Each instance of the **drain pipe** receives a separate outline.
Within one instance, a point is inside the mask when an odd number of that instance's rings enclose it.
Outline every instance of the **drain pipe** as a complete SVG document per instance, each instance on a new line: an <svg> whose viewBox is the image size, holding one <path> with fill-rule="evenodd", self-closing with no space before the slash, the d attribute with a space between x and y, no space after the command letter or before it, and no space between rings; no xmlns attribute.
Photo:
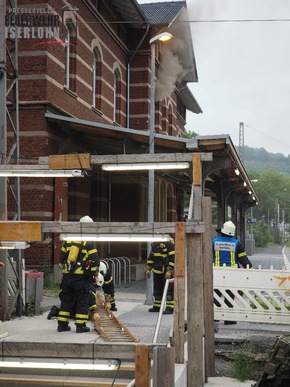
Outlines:
<svg viewBox="0 0 290 387"><path fill-rule="evenodd" d="M128 129L130 126L130 84L130 66L131 62L138 51L145 38L148 33L150 26L148 23L146 26L146 31L133 54L130 58L127 64L127 116L126 125Z"/></svg>

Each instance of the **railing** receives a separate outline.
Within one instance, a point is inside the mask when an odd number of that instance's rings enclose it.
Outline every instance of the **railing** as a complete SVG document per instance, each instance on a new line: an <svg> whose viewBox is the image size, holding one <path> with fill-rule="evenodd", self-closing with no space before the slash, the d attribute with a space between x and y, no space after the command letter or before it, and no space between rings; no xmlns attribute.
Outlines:
<svg viewBox="0 0 290 387"><path fill-rule="evenodd" d="M227 268L214 268L213 272L214 278L214 316L215 320L246 321L253 322L286 324L290 324L290 271L284 269L282 270L247 269L237 268L233 269Z"/></svg>
<svg viewBox="0 0 290 387"><path fill-rule="evenodd" d="M131 281L131 262L129 258L127 257L115 257L111 258L104 258L103 260L107 262L110 268L112 275L115 284L120 284L118 285L125 284Z"/></svg>

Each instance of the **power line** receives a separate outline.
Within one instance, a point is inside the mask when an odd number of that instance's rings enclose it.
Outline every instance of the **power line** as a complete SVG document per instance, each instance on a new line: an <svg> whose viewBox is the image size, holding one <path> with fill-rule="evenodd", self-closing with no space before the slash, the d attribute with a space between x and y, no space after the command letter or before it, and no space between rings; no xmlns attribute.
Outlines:
<svg viewBox="0 0 290 387"><path fill-rule="evenodd" d="M272 140L273 141L274 141L280 145L282 145L286 148L290 149L290 146L286 145L285 143L281 142L274 138L252 127L251 126L244 123L245 126L264 136Z"/></svg>
<svg viewBox="0 0 290 387"><path fill-rule="evenodd" d="M175 20L174 23L244 23L267 22L290 22L290 18L283 18L281 19L218 19L190 20ZM125 20L109 21L94 21L90 22L84 21L83 22L78 20L77 24L126 24L145 25L147 23L144 21ZM153 23L155 27L159 24L164 26L164 23L160 23L156 22L158 23Z"/></svg>

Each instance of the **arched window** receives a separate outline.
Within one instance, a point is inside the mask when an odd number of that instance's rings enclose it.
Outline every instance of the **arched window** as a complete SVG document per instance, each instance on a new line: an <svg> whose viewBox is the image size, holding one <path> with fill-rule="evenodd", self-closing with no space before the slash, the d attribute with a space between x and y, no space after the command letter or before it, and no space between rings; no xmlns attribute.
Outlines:
<svg viewBox="0 0 290 387"><path fill-rule="evenodd" d="M162 132L163 134L167 134L167 109L166 102L164 99L162 102Z"/></svg>
<svg viewBox="0 0 290 387"><path fill-rule="evenodd" d="M169 105L168 118L168 133L171 137L173 134L173 116L172 107L173 106Z"/></svg>
<svg viewBox="0 0 290 387"><path fill-rule="evenodd" d="M97 109L101 111L101 105L102 97L101 99L102 89L102 76L101 72L102 68L101 63L101 56L99 51L96 47L93 51L93 78L92 83L93 95L92 106Z"/></svg>
<svg viewBox="0 0 290 387"><path fill-rule="evenodd" d="M65 52L65 87L69 89L74 92L76 91L76 45L77 41L76 36L76 30L75 25L72 20L68 19L66 23Z"/></svg>
<svg viewBox="0 0 290 387"><path fill-rule="evenodd" d="M159 221L164 222L168 221L167 220L167 192L166 185L164 181L162 181L160 185L160 189L159 204Z"/></svg>
<svg viewBox="0 0 290 387"><path fill-rule="evenodd" d="M114 122L118 124L121 124L121 78L120 72L117 68L114 72Z"/></svg>

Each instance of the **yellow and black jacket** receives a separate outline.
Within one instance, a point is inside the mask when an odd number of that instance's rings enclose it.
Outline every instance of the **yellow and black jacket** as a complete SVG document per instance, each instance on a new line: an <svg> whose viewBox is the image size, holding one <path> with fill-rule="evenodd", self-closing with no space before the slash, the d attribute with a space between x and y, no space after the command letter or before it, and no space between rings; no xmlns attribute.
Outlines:
<svg viewBox="0 0 290 387"><path fill-rule="evenodd" d="M66 241L61 249L60 256L60 262L63 266L63 274L67 274L86 275L91 276L97 274L99 270L99 259L97 250L96 246L94 242L88 242Z"/></svg>
<svg viewBox="0 0 290 387"><path fill-rule="evenodd" d="M151 248L150 254L147 260L147 265L152 269L155 274L164 274L168 266L173 272L174 268L175 252L175 248L174 244L170 241L166 242L156 242L152 243Z"/></svg>

